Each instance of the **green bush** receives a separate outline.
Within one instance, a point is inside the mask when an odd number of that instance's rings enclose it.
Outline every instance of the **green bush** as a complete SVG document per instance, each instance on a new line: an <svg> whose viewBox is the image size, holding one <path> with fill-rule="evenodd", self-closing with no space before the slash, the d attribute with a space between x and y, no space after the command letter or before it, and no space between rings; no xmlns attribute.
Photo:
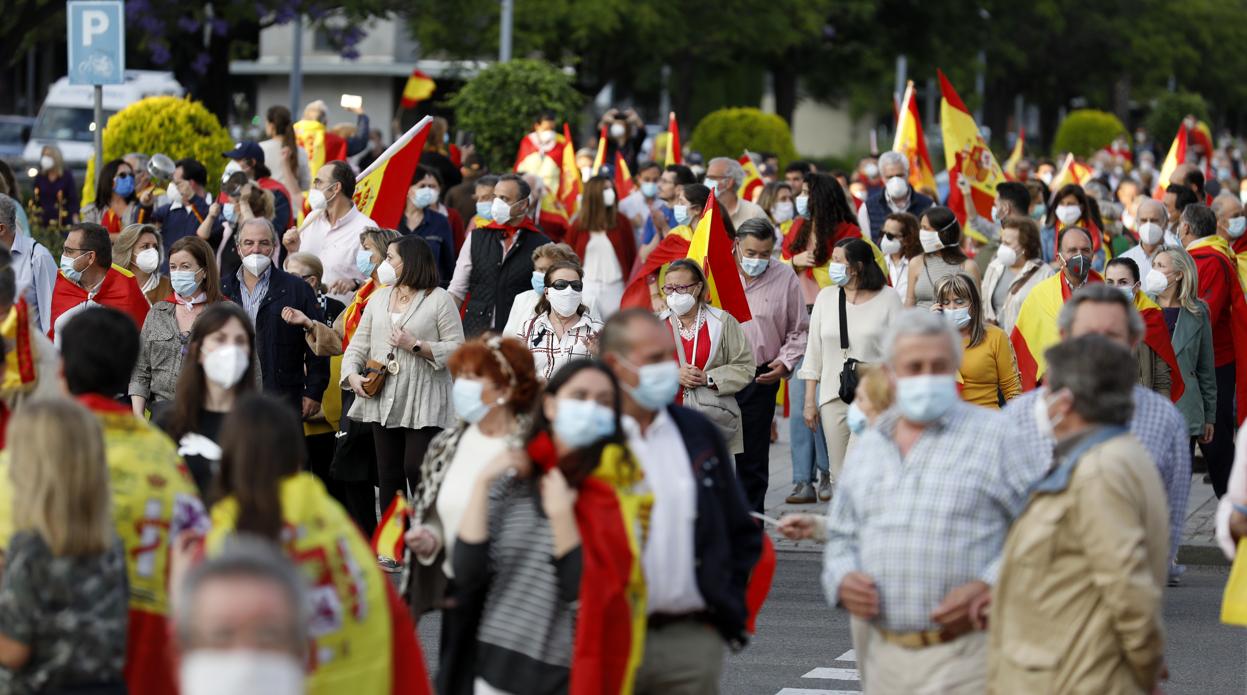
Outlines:
<svg viewBox="0 0 1247 695"><path fill-rule="evenodd" d="M219 183L227 161L222 155L233 148L234 142L229 133L211 112L198 102L171 96L157 96L143 99L128 106L110 118L102 134L105 162L120 158L129 153L166 154L175 161L185 158L195 159L206 167L208 175L208 188L214 192L219 188ZM82 200L84 206L94 198L94 157L88 161Z"/></svg>
<svg viewBox="0 0 1247 695"><path fill-rule="evenodd" d="M710 113L699 122L693 131L689 145L690 149L700 152L707 162L711 158L721 156L735 158L740 157L744 150L775 153L779 158L781 167L797 158L791 132L787 124L780 116L763 112L755 108L725 108Z"/></svg>
<svg viewBox="0 0 1247 695"><path fill-rule="evenodd" d="M1207 122L1209 118L1209 108L1203 97L1198 94L1182 92L1166 93L1156 100L1145 122L1152 140L1165 152L1176 135L1181 121L1186 115L1193 115L1199 120Z"/></svg>
<svg viewBox="0 0 1247 695"><path fill-rule="evenodd" d="M1092 109L1082 109L1071 112L1059 126L1055 135L1053 146L1053 155L1058 156L1068 152L1078 157L1089 157L1095 152L1111 144L1114 138L1127 132L1123 123L1114 114Z"/></svg>
<svg viewBox="0 0 1247 695"><path fill-rule="evenodd" d="M486 161L492 171L509 171L513 165L516 152L521 140L529 131L539 109L552 109L558 117L571 121L583 103L583 97L573 86L571 78L557 67L543 61L525 59L492 65L481 72L449 99L449 104L455 111L458 128L473 133L476 150Z"/></svg>

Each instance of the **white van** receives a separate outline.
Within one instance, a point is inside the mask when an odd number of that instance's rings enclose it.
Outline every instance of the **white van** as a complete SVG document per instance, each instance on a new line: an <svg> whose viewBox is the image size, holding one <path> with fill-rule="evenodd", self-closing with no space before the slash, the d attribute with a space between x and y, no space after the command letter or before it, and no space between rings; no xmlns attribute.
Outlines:
<svg viewBox="0 0 1247 695"><path fill-rule="evenodd" d="M52 85L38 115L22 157L27 165L37 167L43 146L50 144L59 147L67 167L77 170L85 169L87 161L94 156L94 87L90 85L71 85L67 77L62 77ZM102 105L104 122L121 109L146 97L167 95L181 97L185 91L170 72L126 70L124 84L103 86Z"/></svg>

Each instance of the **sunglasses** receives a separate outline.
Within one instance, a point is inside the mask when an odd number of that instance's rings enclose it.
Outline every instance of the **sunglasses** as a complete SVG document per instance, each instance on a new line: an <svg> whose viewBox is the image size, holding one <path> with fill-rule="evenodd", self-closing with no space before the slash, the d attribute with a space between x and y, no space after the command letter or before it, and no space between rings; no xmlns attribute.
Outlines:
<svg viewBox="0 0 1247 695"><path fill-rule="evenodd" d="M578 280L577 281L561 280L554 280L548 287L551 289L559 291L564 290L570 287L575 291L580 292L583 290L583 282Z"/></svg>

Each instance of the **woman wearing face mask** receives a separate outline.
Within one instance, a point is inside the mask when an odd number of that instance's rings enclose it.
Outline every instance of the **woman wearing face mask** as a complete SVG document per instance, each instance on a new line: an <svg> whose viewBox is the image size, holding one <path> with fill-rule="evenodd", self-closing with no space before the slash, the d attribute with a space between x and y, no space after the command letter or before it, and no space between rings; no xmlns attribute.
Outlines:
<svg viewBox="0 0 1247 695"><path fill-rule="evenodd" d="M112 236L119 234L125 226L139 222L139 207L135 193L135 179L131 166L122 160L118 159L106 163L99 174L95 194L95 200L82 209L80 216L82 222L89 222L103 225Z"/></svg>
<svg viewBox="0 0 1247 695"><path fill-rule="evenodd" d="M625 280L631 272L637 253L635 236L630 222L619 210L613 183L605 176L594 176L586 184L580 208L571 222L566 241L584 261L584 294L589 300L597 303L606 318L618 311L623 293Z"/></svg>
<svg viewBox="0 0 1247 695"><path fill-rule="evenodd" d="M985 299L983 307L984 319L1000 327L1007 336L1011 334L1022 304L1032 288L1056 272L1043 261L1038 225L1028 217L1015 216L1007 218L1001 222L1000 245L995 257L986 269L982 286L982 295Z"/></svg>
<svg viewBox="0 0 1247 695"><path fill-rule="evenodd" d="M964 350L958 374L962 399L979 406L998 409L1021 392L1020 377L1012 347L1008 335L998 327L985 322L977 286L973 279L961 273L942 278L936 288L936 299L933 310L941 313L960 333Z"/></svg>
<svg viewBox="0 0 1247 695"><path fill-rule="evenodd" d="M643 281L648 287L652 309L656 314L666 310L664 295L660 292L659 283L665 266L673 260L687 257L688 246L696 227L704 214L710 195L709 187L699 184L691 183L677 187L676 196L673 200L673 213L677 226L670 230L633 276L633 280L627 291L630 296L633 291L639 292ZM729 236L735 237L735 228L722 204L717 204L717 212Z"/></svg>
<svg viewBox="0 0 1247 695"><path fill-rule="evenodd" d="M309 590L317 605L327 609L329 618L312 621L311 634L320 657L312 660L305 688L310 695L341 693L344 687L363 693L429 692L415 630L386 576L371 561L372 551L339 504L332 499L318 479L306 471L306 454L296 413L271 396L252 394L240 398L221 426L221 462L213 483L217 498L211 509L211 530L202 543L207 556L216 555L233 534L251 534L280 545L309 580Z"/></svg>
<svg viewBox="0 0 1247 695"><path fill-rule="evenodd" d="M1103 268L1104 252L1102 248L1102 236L1103 223L1097 211L1090 202L1083 188L1077 184L1066 184L1060 188L1053 197L1055 204L1050 208L1041 237L1045 262L1057 262L1058 241L1061 231L1068 227L1081 227L1091 234L1093 242L1093 268L1098 270Z"/></svg>
<svg viewBox="0 0 1247 695"><path fill-rule="evenodd" d="M908 269L910 259L921 256L922 252L918 237L920 224L916 216L906 212L891 213L886 217L881 231L879 247L885 258L888 268L891 285L899 296L905 296L908 286Z"/></svg>
<svg viewBox="0 0 1247 695"><path fill-rule="evenodd" d="M445 214L437 211L441 182L436 170L423 166L418 166L409 189L404 213L397 229L401 235L416 235L426 241L436 261L439 275L439 286L446 288L454 271L455 259L453 230Z"/></svg>
<svg viewBox="0 0 1247 695"><path fill-rule="evenodd" d="M211 250L206 243L196 237L184 237L173 244L169 260L171 292L153 304L144 322L140 337L140 350L128 390L135 413L141 416L147 408L156 416L174 400L176 387L188 349L188 339L197 320L207 309L223 300L218 272Z"/></svg>
<svg viewBox="0 0 1247 695"><path fill-rule="evenodd" d="M1138 365L1138 384L1169 398L1172 391L1174 378L1173 371L1162 357L1151 345L1156 344L1167 350L1171 347L1170 336L1160 333L1159 324L1147 320L1147 310L1156 308L1152 301L1141 289L1141 280L1138 266L1131 258L1114 258L1105 266L1104 283L1121 291L1136 307L1143 316L1148 329L1144 339L1134 350Z"/></svg>
<svg viewBox="0 0 1247 695"><path fill-rule="evenodd" d="M516 335L532 353L538 378L548 381L558 369L572 359L590 357L595 351L597 337L602 328L602 322L593 317L583 302L584 272L575 262L562 261L551 265L546 273L543 293L535 309L535 315L523 324Z"/></svg>
<svg viewBox="0 0 1247 695"><path fill-rule="evenodd" d="M835 481L840 475L850 436L847 421L849 404L839 397L841 374L847 357L866 364L883 362L881 339L888 327L901 310L901 301L895 290L887 286L882 271L875 262L869 244L860 239L846 239L836 243L828 269L833 284L820 292L812 313L807 352L797 377L807 382L803 393L803 417L808 428L816 429L820 424L827 444L829 470L818 483L817 498L830 499ZM811 481L797 479L792 497L805 502L814 502L816 492ZM842 319L848 335L842 338Z"/></svg>
<svg viewBox="0 0 1247 695"><path fill-rule="evenodd" d="M534 269L532 276L532 288L516 295L502 335L513 338L522 329L525 323L536 316L536 306L545 293L545 274L555 263L568 262L580 266L580 259L566 243L550 243L537 247L532 253ZM584 302L589 308L589 314L597 318L596 303Z"/></svg>
<svg viewBox="0 0 1247 695"><path fill-rule="evenodd" d="M680 390L676 397L676 403L701 411L719 427L733 455L743 452L743 439L740 427L740 411L734 395L752 381L756 370L751 348L738 322L728 313L711 305L708 300L708 290L705 275L696 262L688 259L681 259L671 263L667 271L663 288L667 309L659 315L661 319L668 321L675 338L677 357L680 364Z"/></svg>
<svg viewBox="0 0 1247 695"><path fill-rule="evenodd" d="M1161 308L1180 370L1184 377L1184 393L1175 405L1187 420L1190 434L1192 456L1196 442L1207 446L1213 438L1217 398L1212 333L1208 307L1199 297L1198 277L1195 262L1185 250L1176 246L1162 246L1153 258L1152 268L1144 282L1144 289Z"/></svg>
<svg viewBox="0 0 1247 695"><path fill-rule="evenodd" d="M177 444L202 497L208 498L211 482L221 459L220 434L223 421L242 395L258 389L260 381L254 347L255 335L249 316L242 308L230 302L217 302L205 310L195 323L186 346L186 366L179 375L175 402L156 421Z"/></svg>
<svg viewBox="0 0 1247 695"><path fill-rule="evenodd" d="M767 214L772 225L776 230L777 240L781 241L786 236L793 225L796 218L795 205L792 188L789 184L783 181L775 181L765 185L758 197L757 203Z"/></svg>
<svg viewBox="0 0 1247 695"><path fill-rule="evenodd" d="M342 361L342 386L349 386L357 396L348 414L351 419L372 425L382 508L387 508L397 493L406 496L408 489L414 489L419 479L419 468L432 437L453 423L450 413L451 379L446 369L447 360L464 339L459 313L451 296L437 285L437 271L429 246L419 237L403 237L389 244L385 261L377 267L377 276L384 286L371 298ZM364 371L369 359L379 362L387 372L380 390L370 396L364 389Z"/></svg>
<svg viewBox="0 0 1247 695"><path fill-rule="evenodd" d="M944 206L933 206L923 213L920 220L919 241L923 254L911 260L908 271L905 305L929 311L934 302L936 286L942 278L961 272L968 274L978 283L980 272L976 263L965 255L961 247L962 237L961 228L953 212Z"/></svg>
<svg viewBox="0 0 1247 695"><path fill-rule="evenodd" d="M820 291L826 284L820 275L816 277L815 269L821 269L830 261L833 247L842 239L861 238L862 233L857 224L857 219L840 185L834 177L824 174L811 174L806 177L803 191L795 200L796 213L808 219L803 223L794 223L783 243L782 259L793 266L799 277L807 306L812 307Z"/></svg>
<svg viewBox="0 0 1247 695"><path fill-rule="evenodd" d="M71 170L65 166L59 148L53 145L45 145L42 149L38 173L34 180L33 197L38 203L41 217L45 225L59 224L63 227L75 222L78 216L80 189L76 184Z"/></svg>
<svg viewBox="0 0 1247 695"><path fill-rule="evenodd" d="M159 271L162 263L163 247L159 231L155 226L147 224L128 225L113 242L113 263L127 269L134 274L135 278L148 301L153 304L169 296L171 289L170 280Z"/></svg>

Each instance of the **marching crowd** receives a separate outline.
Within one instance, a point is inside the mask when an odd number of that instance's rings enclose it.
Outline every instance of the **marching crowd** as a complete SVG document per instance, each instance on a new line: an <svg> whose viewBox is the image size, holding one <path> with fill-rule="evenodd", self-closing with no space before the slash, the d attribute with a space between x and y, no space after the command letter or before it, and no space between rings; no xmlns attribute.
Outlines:
<svg viewBox="0 0 1247 695"><path fill-rule="evenodd" d="M14 693L394 693L717 693L726 652L746 646L775 560L762 526L778 414L791 406L792 505L831 500L828 515L788 514L777 532L826 542L823 584L829 603L846 608L866 693L1151 692L1165 675L1162 593L1183 575L1176 561L1196 445L1223 506L1220 532L1229 552L1247 524L1247 472L1233 470L1242 374L1247 219L1236 191L1210 195L1201 167L1184 163L1153 199L1137 177L1110 168L1092 182L1051 189L1040 175L1000 184L991 219L955 211L910 184L908 158L889 152L848 174L791 161L782 172L764 156L753 189L739 160L714 157L703 168L644 160L644 131L634 112L607 112L608 161L625 163L633 179L586 170L576 213L557 215L554 114L538 113L512 172L488 173L477 155L450 149L435 123L396 229L382 228L355 206L356 166L342 159L310 167L288 110L268 111L268 141L237 143L216 196L202 161L180 159L164 185L139 153L104 165L88 206L70 213L74 185L37 189L28 210L67 229L59 262L23 228L15 187L0 202L0 304L7 473L0 477L0 689ZM426 673L414 625L433 610L442 612L436 669ZM688 246L707 234L736 261L729 274ZM48 186L69 176L52 150L41 165ZM347 154L369 153L363 115ZM739 287L745 305L725 306L728 286ZM324 104L310 104L303 119L324 122ZM395 520L400 541L376 544Z"/></svg>

